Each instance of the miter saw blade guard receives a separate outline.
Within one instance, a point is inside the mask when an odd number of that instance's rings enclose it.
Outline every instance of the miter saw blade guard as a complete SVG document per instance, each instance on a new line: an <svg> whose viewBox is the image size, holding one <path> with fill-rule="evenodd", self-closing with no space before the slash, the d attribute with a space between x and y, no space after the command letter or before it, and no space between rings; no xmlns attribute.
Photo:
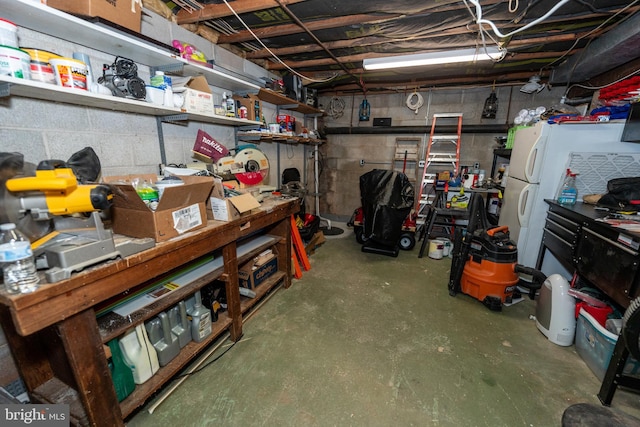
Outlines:
<svg viewBox="0 0 640 427"><path fill-rule="evenodd" d="M217 173L223 176L227 176L231 175L241 183L248 186L254 186L259 184L265 180L268 175L269 167L269 162L263 152L253 145L242 145L231 151L235 151L235 155L221 158L217 164Z"/></svg>

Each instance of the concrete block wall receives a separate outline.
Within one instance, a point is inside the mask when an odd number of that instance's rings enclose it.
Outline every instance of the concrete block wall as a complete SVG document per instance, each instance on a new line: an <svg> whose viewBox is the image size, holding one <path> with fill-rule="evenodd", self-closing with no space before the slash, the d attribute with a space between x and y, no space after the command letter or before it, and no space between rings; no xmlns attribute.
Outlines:
<svg viewBox="0 0 640 427"><path fill-rule="evenodd" d="M44 101L14 96L0 98L0 152L22 152L26 161L35 164L46 159L67 160L74 153L88 146L92 147L100 158L103 176L137 173L157 173L161 162L158 125L155 117L138 114L57 103L55 99ZM253 80L269 76L268 72L241 58L229 60L230 56L207 41L185 30L150 11L145 10L142 27L142 33L169 45L172 39L178 39L193 44L204 51L208 58L214 57L218 63L237 73L249 73ZM190 121L180 125L166 123L161 124L167 163L190 165L194 160L191 152L198 129L203 130L227 147L232 149L236 144L235 131L233 127ZM18 28L19 45L51 51L70 58L76 50L90 55L92 68L96 78L101 75L103 64L112 64L115 58L111 53L104 53L78 43L56 39L35 31ZM304 146L266 143L261 143L259 147L269 159L271 168L267 183L276 187L281 170L290 167L311 172L310 161ZM5 385L17 376L4 336L0 331L0 386ZM276 122L277 106L263 103L263 114L266 120ZM223 92L231 93L229 89L212 87L214 100L220 100ZM139 66L139 77L148 82L150 71L146 66ZM304 120L300 114L293 113L297 120Z"/></svg>
<svg viewBox="0 0 640 427"><path fill-rule="evenodd" d="M542 106L547 108L558 103L565 90L560 87L534 94L519 93L519 86L495 88L500 105L495 119L485 119L481 117L485 100L491 92L491 88L437 89L419 92L425 102L417 113L407 107L406 102L412 91L385 94L367 95L371 108L370 121L359 122L358 111L364 96L337 96L345 105L341 115L331 115L332 96L322 96L319 101L326 113L323 124L328 128L334 127L351 128L372 127L373 118L392 118L392 126L422 126L425 132L406 134L328 134L327 143L322 146L324 172L320 178L320 189L321 193L320 212L346 220L360 204L359 176L373 169L390 169L397 138L422 138L420 152L423 159L434 113L463 112L463 132L461 140L461 164L473 166L477 161L489 176L493 158L493 149L498 147L494 137L507 135L504 133L464 133L464 125L501 124L510 124L521 109ZM439 119L437 124L456 124L449 119ZM411 98L414 105L417 98ZM417 179L422 174L419 169Z"/></svg>

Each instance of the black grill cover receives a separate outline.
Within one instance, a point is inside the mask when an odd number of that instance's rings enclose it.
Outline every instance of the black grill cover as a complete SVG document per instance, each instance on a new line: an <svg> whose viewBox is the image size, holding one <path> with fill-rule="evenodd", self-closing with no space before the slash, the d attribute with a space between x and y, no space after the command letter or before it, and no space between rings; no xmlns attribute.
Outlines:
<svg viewBox="0 0 640 427"><path fill-rule="evenodd" d="M386 170L375 169L360 176L360 184L361 200L364 217L364 228L363 237L383 245L394 246L398 244L402 229L402 225L413 207L414 201L414 188L405 174Z"/></svg>

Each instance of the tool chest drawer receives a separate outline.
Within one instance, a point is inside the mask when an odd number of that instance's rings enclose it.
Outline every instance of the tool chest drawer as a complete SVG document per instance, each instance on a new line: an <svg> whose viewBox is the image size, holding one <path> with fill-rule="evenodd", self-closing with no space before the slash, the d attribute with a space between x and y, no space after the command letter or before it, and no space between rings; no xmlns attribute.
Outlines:
<svg viewBox="0 0 640 427"><path fill-rule="evenodd" d="M542 241L544 246L549 250L557 257L565 261L569 264L573 264L573 259L575 247L575 240L573 243L566 240L564 238L545 227Z"/></svg>
<svg viewBox="0 0 640 427"><path fill-rule="evenodd" d="M577 244L579 228L578 224L561 217L549 211L545 224L545 231L550 231L564 240L574 247Z"/></svg>
<svg viewBox="0 0 640 427"><path fill-rule="evenodd" d="M580 228L580 224L558 214L554 212L549 211L547 215L547 223L551 222L567 230L567 231L576 235L578 234Z"/></svg>

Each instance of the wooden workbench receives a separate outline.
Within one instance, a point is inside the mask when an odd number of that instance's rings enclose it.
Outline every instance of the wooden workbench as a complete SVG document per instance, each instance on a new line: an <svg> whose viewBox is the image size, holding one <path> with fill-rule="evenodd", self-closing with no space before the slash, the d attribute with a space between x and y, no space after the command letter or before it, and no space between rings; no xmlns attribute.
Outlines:
<svg viewBox="0 0 640 427"><path fill-rule="evenodd" d="M69 403L72 423L79 425L124 426L124 419L141 405L206 347L228 330L233 341L242 336L242 317L257 301L282 281L286 289L291 283L291 251L290 216L299 209L299 201L288 199L268 199L261 207L232 222L209 221L206 227L186 234L129 257L107 262L73 275L70 279L51 284L44 284L32 294L12 295L0 290L0 321L20 373L34 403ZM213 332L204 342L187 344L175 358L121 402L117 401L103 344L167 309L216 279L225 281L228 308L213 325ZM115 297L125 295L132 289L155 281L198 259L212 255L223 259L222 266L206 277L183 286L119 322L105 321L96 318L96 308ZM256 289L257 297L253 299L240 297L238 283L238 265L269 247L276 249L278 256L278 271ZM261 236L266 243L240 255L238 247L256 236Z"/></svg>

